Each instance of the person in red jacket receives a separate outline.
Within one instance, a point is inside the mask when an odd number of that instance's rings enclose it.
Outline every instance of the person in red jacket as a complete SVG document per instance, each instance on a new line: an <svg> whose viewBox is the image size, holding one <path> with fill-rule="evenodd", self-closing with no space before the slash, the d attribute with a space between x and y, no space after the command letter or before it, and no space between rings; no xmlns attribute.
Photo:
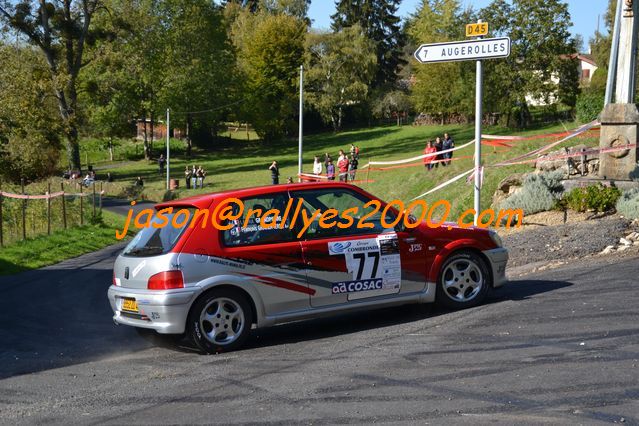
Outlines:
<svg viewBox="0 0 639 426"><path fill-rule="evenodd" d="M435 154L427 157L423 158L423 162L425 167L429 170L431 170L434 166L433 162L436 158ZM425 154L430 154L438 152L436 148L433 144L432 140L429 140L423 152Z"/></svg>
<svg viewBox="0 0 639 426"><path fill-rule="evenodd" d="M349 162L348 158L344 155L338 162L337 167L338 165L339 177L339 181L346 182L348 179L348 174L347 176L349 166Z"/></svg>

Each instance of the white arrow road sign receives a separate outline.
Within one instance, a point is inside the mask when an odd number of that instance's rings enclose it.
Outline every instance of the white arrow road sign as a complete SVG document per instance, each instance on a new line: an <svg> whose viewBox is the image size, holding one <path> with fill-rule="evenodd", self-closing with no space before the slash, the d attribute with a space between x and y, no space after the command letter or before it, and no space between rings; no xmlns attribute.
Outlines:
<svg viewBox="0 0 639 426"><path fill-rule="evenodd" d="M414 56L420 63L441 62L471 60L507 57L510 53L510 37L496 38L471 40L428 44L423 44L415 51Z"/></svg>

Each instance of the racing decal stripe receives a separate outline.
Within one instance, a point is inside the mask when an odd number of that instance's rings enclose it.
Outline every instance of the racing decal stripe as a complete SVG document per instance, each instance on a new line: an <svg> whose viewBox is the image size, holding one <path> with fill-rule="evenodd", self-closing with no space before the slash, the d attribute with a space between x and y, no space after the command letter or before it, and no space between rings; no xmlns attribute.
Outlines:
<svg viewBox="0 0 639 426"><path fill-rule="evenodd" d="M242 273L242 275L251 276L249 277L257 278L258 281L264 284L293 291L299 292L311 295L315 295L316 291L315 290L302 285L287 281L276 278L270 277L260 276L246 273Z"/></svg>

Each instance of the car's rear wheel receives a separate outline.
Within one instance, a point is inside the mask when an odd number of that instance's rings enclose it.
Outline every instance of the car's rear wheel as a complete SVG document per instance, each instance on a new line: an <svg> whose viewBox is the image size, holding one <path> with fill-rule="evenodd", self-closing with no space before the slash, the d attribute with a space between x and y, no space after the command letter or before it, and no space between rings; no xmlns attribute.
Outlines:
<svg viewBox="0 0 639 426"><path fill-rule="evenodd" d="M206 353L215 353L231 351L242 346L250 333L253 320L250 305L246 297L239 292L231 289L220 289L210 291L198 299L191 309L187 326L188 334L197 347Z"/></svg>
<svg viewBox="0 0 639 426"><path fill-rule="evenodd" d="M443 265L440 272L437 288L437 295L436 299L438 303L449 308L460 309L476 306L482 303L486 297L489 291L491 278L486 263L478 254L468 251L456 252L446 260Z"/></svg>

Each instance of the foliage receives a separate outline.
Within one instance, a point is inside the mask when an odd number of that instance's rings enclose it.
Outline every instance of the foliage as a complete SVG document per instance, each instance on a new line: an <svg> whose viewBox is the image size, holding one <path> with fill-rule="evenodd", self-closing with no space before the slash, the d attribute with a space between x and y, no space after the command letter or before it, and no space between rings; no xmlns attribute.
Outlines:
<svg viewBox="0 0 639 426"><path fill-rule="evenodd" d="M603 109L604 99L604 95L593 91L589 91L582 93L578 96L576 106L576 115L578 120L583 123L587 123L597 118Z"/></svg>
<svg viewBox="0 0 639 426"><path fill-rule="evenodd" d="M377 69L373 84L375 88L391 84L396 81L398 68L404 64L402 49L405 43L405 37L400 25L401 19L396 15L400 0L337 0L336 5L336 11L332 18L332 28L334 32L340 32L359 23L364 33L374 44L374 50L376 54Z"/></svg>
<svg viewBox="0 0 639 426"><path fill-rule="evenodd" d="M374 117L387 119L397 117L403 113L407 113L411 108L411 104L410 97L404 92L399 90L395 90L386 93L374 103L373 111Z"/></svg>
<svg viewBox="0 0 639 426"><path fill-rule="evenodd" d="M51 76L51 94L57 100L62 128L67 141L67 153L70 165L74 168L80 169L78 137L78 124L79 118L77 81L81 68L85 65L84 55L85 47L108 35L99 31L94 31L94 27L90 25L93 16L98 8L102 5L100 0L70 0L62 2L33 2L26 0L15 2L8 0L1 0L0 5L0 20L5 27L18 31L28 40L29 44L38 48L45 59Z"/></svg>
<svg viewBox="0 0 639 426"><path fill-rule="evenodd" d="M326 123L331 123L335 131L341 130L344 107L363 102L367 98L369 91L369 86L374 76L376 61L371 41L364 35L359 24L336 33L310 33L307 40L308 57L307 62L307 81L306 90L309 103L315 107Z"/></svg>
<svg viewBox="0 0 639 426"><path fill-rule="evenodd" d="M306 23L300 19L282 14L251 13L241 10L232 25L232 38L237 51L238 68L242 78L244 96L243 113L253 124L258 134L266 140L273 140L292 131L292 118L296 116L297 106L297 83L299 66L303 63Z"/></svg>
<svg viewBox="0 0 639 426"><path fill-rule="evenodd" d="M639 189L634 189L623 192L617 201L616 206L617 212L627 218L632 219L639 219Z"/></svg>
<svg viewBox="0 0 639 426"><path fill-rule="evenodd" d="M583 188L575 188L564 196L564 201L567 207L573 210L581 212L588 210L599 212L604 212L612 210L615 206L615 204L621 195L621 191L615 187L606 187L599 183L595 185L590 185Z"/></svg>
<svg viewBox="0 0 639 426"><path fill-rule="evenodd" d="M485 62L485 85L492 88L485 95L486 111L502 112L510 115L514 107L525 108L527 96L550 104L555 99L569 106L574 105L575 97L579 90L576 72L576 60L571 56L575 51L575 40L570 37L571 22L567 4L559 0L550 0L542 2L535 0L515 0L511 2L504 0L495 0L479 12L479 17L490 23L492 36L509 36L511 40L511 53L509 57L501 60ZM559 78L559 83L553 82L553 77Z"/></svg>
<svg viewBox="0 0 639 426"><path fill-rule="evenodd" d="M525 214L531 214L552 209L556 203L563 188L561 182L561 178L563 174L560 170L553 172L527 175L523 180L521 189L509 197L501 203L500 208L505 209L523 209Z"/></svg>

